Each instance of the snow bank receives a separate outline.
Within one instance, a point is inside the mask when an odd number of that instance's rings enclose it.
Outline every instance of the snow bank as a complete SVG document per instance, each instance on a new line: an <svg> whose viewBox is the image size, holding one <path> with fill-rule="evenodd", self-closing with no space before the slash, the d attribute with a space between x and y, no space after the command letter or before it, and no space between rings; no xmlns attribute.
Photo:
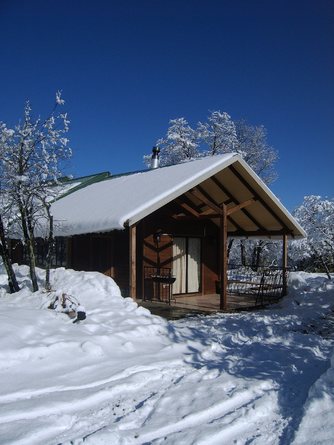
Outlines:
<svg viewBox="0 0 334 445"><path fill-rule="evenodd" d="M334 352L331 358L331 366L315 383L311 388L309 392L308 399L305 405L305 410L303 418L293 443L295 445L308 445L311 443L316 443L324 445L332 445L334 441L333 421L334 405Z"/></svg>
<svg viewBox="0 0 334 445"><path fill-rule="evenodd" d="M123 298L113 280L98 273L58 269L52 272L51 280L54 290L77 298L87 311L87 319L74 325L67 315L47 308L52 294L41 291L34 294L29 291L28 268L15 267L23 290L13 296L6 293L6 277L0 273L0 443L6 445L141 445L145 444L188 445L219 445L226 443L264 445L300 444L316 445L333 443L334 428L331 416L334 408L332 339L322 337L319 328L333 308L334 296L333 284L320 274L295 273L290 276L291 292L279 305L259 312L192 317L175 322L168 322L139 307L131 299ZM42 271L38 270L39 280L43 279Z"/></svg>
<svg viewBox="0 0 334 445"><path fill-rule="evenodd" d="M42 291L32 294L29 289L28 270L26 266L16 267L17 276L23 289L15 295L5 294L6 276L0 275L1 294L0 303L0 444L44 444L61 442L63 430L78 436L83 420L79 418L83 410L87 414L94 405L97 410L110 398L118 402L122 392L121 388L113 390L113 381L121 381L135 392L141 385L140 379L147 380L156 352L163 356L162 350L172 346L167 333L167 322L158 317L152 316L148 310L140 307L131 299L121 297L119 289L112 279L95 272L77 272L70 270L58 269L52 272L51 281L54 290L72 295L86 307L87 319L75 325L67 315L47 308L53 295ZM43 279L42 271L38 270L39 280ZM139 380L131 386L130 379Z"/></svg>

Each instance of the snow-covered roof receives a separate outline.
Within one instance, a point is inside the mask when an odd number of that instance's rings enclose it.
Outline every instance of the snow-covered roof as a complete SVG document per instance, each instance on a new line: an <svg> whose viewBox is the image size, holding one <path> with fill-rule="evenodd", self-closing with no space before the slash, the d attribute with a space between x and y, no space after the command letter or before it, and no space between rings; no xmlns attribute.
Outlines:
<svg viewBox="0 0 334 445"><path fill-rule="evenodd" d="M241 190L241 183L237 184L228 167L233 165L244 178L261 196L264 201L275 211L294 236L304 236L303 230L279 201L252 170L248 166L239 155L231 153L212 157L208 157L176 165L129 174L107 177L96 183L90 183L71 190L52 205L52 212L54 216L56 236L65 236L79 234L109 231L115 229L122 229L127 225L133 225L148 215L200 184L207 188L208 194L217 194L217 190L210 190L209 178L216 177L225 184L224 177L229 183L229 189L236 187ZM237 199L241 201L249 198L245 194ZM227 197L219 196L217 202L221 202ZM235 195L241 194L237 190ZM264 220L263 227L267 227ZM273 227L275 231L280 227ZM268 226L268 230L273 229ZM268 222L270 226L270 217Z"/></svg>

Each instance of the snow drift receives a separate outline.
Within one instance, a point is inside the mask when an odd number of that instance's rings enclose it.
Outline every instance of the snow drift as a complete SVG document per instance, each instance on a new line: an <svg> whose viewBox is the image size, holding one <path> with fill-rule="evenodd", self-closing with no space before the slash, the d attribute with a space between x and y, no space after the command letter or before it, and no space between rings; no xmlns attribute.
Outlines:
<svg viewBox="0 0 334 445"><path fill-rule="evenodd" d="M130 299L123 298L113 280L98 273L58 269L52 272L52 282L54 290L72 295L87 309L87 319L75 325L67 315L47 308L52 295L42 291L32 294L29 289L28 268L16 267L22 290L14 295L7 294L4 273L0 277L0 444L24 445L87 444L91 445L160 444L218 444L226 443L247 444L333 444L334 430L331 419L333 408L333 340L330 327L324 336L323 326L329 325L334 302L334 285L319 274L296 273L291 276L291 293L280 305L260 312L192 317L171 323L152 315Z"/></svg>

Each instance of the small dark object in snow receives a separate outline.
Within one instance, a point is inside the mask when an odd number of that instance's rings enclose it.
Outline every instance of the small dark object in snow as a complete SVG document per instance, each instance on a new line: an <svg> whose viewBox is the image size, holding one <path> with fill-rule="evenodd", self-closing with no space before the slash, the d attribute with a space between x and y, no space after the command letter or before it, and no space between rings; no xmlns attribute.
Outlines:
<svg viewBox="0 0 334 445"><path fill-rule="evenodd" d="M73 323L77 323L78 322L86 319L86 312L84 307L80 305L76 308L76 313L77 317L76 318L73 322Z"/></svg>

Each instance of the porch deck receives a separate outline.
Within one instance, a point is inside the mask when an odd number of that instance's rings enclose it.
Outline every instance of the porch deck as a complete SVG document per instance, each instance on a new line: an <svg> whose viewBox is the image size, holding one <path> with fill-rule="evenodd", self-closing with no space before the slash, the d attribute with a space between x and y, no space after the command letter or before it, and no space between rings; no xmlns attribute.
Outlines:
<svg viewBox="0 0 334 445"><path fill-rule="evenodd" d="M229 267L228 273L227 296L226 301L228 306L223 311L220 307L220 293L216 293L204 295L200 294L195 294L173 295L173 284L176 278L171 275L171 268L145 268L146 271L143 292L146 298L138 303L152 311L152 313L164 316L166 318L180 318L189 314L191 315L195 313L208 314L218 312L225 312L248 311L261 308L269 304L277 302L285 293L285 284L287 275L287 271L277 267L270 267L253 269L245 266ZM216 292L220 292L220 281L216 281Z"/></svg>
<svg viewBox="0 0 334 445"><path fill-rule="evenodd" d="M220 294L212 294L210 295L187 295L172 298L170 304L164 302L152 300L137 300L138 304L150 310L153 314L161 316L167 319L177 319L200 314L207 315L219 312L223 312L220 308ZM228 295L228 306L226 312L248 311L262 308L264 305L256 305L256 296L234 295Z"/></svg>

